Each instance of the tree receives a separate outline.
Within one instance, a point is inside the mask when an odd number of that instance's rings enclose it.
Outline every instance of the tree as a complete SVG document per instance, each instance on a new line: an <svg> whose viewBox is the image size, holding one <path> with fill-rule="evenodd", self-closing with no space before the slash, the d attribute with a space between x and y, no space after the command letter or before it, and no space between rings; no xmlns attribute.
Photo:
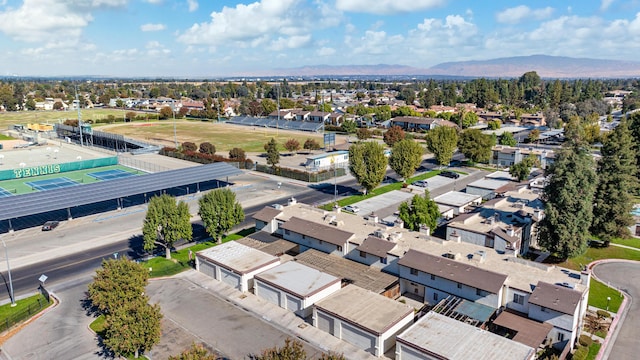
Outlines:
<svg viewBox="0 0 640 360"><path fill-rule="evenodd" d="M397 126L393 126L388 130L384 133L383 138L384 141L387 145L392 147L395 143L404 139L405 139L405 133L403 129L401 127Z"/></svg>
<svg viewBox="0 0 640 360"><path fill-rule="evenodd" d="M341 126L342 131L348 133L346 134L350 134L355 133L358 128L356 122L352 120L347 120L343 122Z"/></svg>
<svg viewBox="0 0 640 360"><path fill-rule="evenodd" d="M628 117L627 122L632 135L632 138L636 140L633 148L636 154L636 162L637 168L640 168L640 139L640 122L640 112L634 112ZM640 171L636 171L636 176L640 182ZM640 187L635 190L640 190Z"/></svg>
<svg viewBox="0 0 640 360"><path fill-rule="evenodd" d="M369 129L365 128L359 128L356 132L356 137L361 141L366 140L372 138L373 134L372 133Z"/></svg>
<svg viewBox="0 0 640 360"><path fill-rule="evenodd" d="M439 165L448 165L452 158L458 142L458 134L456 128L444 126L440 126L429 131L425 137L427 148L435 157Z"/></svg>
<svg viewBox="0 0 640 360"><path fill-rule="evenodd" d="M511 132L506 132L506 131L499 137L499 141L500 145L514 147L517 145L517 141Z"/></svg>
<svg viewBox="0 0 640 360"><path fill-rule="evenodd" d="M167 360L217 360L217 357L214 355L209 353L202 345L198 345L193 342L191 346L188 350L183 351L180 355L174 356L170 356Z"/></svg>
<svg viewBox="0 0 640 360"><path fill-rule="evenodd" d="M263 99L260 104L262 108L262 112L261 113L266 116L272 113L277 110L277 104L272 101L273 100L267 99Z"/></svg>
<svg viewBox="0 0 640 360"><path fill-rule="evenodd" d="M565 136L566 140L561 149L557 151L555 161L548 170L548 183L544 190L542 198L545 203L545 216L540 223L539 232L539 245L565 259L583 253L587 245L588 231L592 221L593 214L592 210L593 198L597 181L593 160L589 153L587 145L583 140L584 132L580 125L579 120L573 119L565 127Z"/></svg>
<svg viewBox="0 0 640 360"><path fill-rule="evenodd" d="M379 143L371 141L352 145L349 149L349 167L350 171L358 183L366 189L367 193L378 186L384 178L388 162L384 154L384 147Z"/></svg>
<svg viewBox="0 0 640 360"><path fill-rule="evenodd" d="M471 111L466 111L468 112L461 113L462 127L466 129L467 128L474 125L478 122L479 117L478 116L475 112Z"/></svg>
<svg viewBox="0 0 640 360"><path fill-rule="evenodd" d="M204 142L200 144L199 148L199 152L205 154L211 155L215 154L216 150L216 147L212 144L209 142Z"/></svg>
<svg viewBox="0 0 640 360"><path fill-rule="evenodd" d="M395 143L388 161L389 161L389 166L399 175L404 179L404 181L412 176L420 165L422 161L422 157L424 150L422 146L413 140L406 139Z"/></svg>
<svg viewBox="0 0 640 360"><path fill-rule="evenodd" d="M274 169L276 166L279 162L280 155L278 149L278 144L275 139L276 138L272 138L268 143L264 145L264 148L267 154L267 164L271 165Z"/></svg>
<svg viewBox="0 0 640 360"><path fill-rule="evenodd" d="M458 148L467 158L476 163L488 163L492 154L492 146L495 145L491 136L492 135L483 134L481 130L477 129L466 129L461 134L458 143Z"/></svg>
<svg viewBox="0 0 640 360"><path fill-rule="evenodd" d="M530 131L527 138L528 142L532 143L538 140L540 136L540 130L536 129L534 129Z"/></svg>
<svg viewBox="0 0 640 360"><path fill-rule="evenodd" d="M284 145L285 149L286 149L290 152L293 153L297 152L300 148L300 142L296 139L292 138L292 139L287 140Z"/></svg>
<svg viewBox="0 0 640 360"><path fill-rule="evenodd" d="M320 145L317 140L311 138L307 138L303 146L304 149L307 150L317 150L321 148Z"/></svg>
<svg viewBox="0 0 640 360"><path fill-rule="evenodd" d="M246 159L246 155L244 150L240 148L234 147L229 152L229 158L232 159L236 160L243 161Z"/></svg>
<svg viewBox="0 0 640 360"><path fill-rule="evenodd" d="M129 111L125 113L125 119L128 123L129 122L133 121L136 117L136 113L132 111Z"/></svg>
<svg viewBox="0 0 640 360"><path fill-rule="evenodd" d="M92 303L101 313L106 314L112 312L117 308L139 297L145 290L149 276L148 270L141 265L133 261L123 258L118 260L114 259L103 260L101 268L97 270L92 283L88 285L88 297Z"/></svg>
<svg viewBox="0 0 640 360"><path fill-rule="evenodd" d="M59 101L56 101L53 105L53 110L59 110L63 109L63 103Z"/></svg>
<svg viewBox="0 0 640 360"><path fill-rule="evenodd" d="M175 198L167 194L159 196L155 196L150 199L146 216L143 223L143 246L146 251L154 250L158 245L164 248L167 260L171 258L171 249L176 241L182 239L190 241L192 237L192 229L188 205L183 200L177 203Z"/></svg>
<svg viewBox="0 0 640 360"><path fill-rule="evenodd" d="M264 350L260 356L253 356L252 358L256 360L306 360L306 352L303 345L300 341L287 338L283 347L275 347L268 349Z"/></svg>
<svg viewBox="0 0 640 360"><path fill-rule="evenodd" d="M163 120L168 119L173 117L173 111L170 106L165 106L161 108L159 114L159 119Z"/></svg>
<svg viewBox="0 0 640 360"><path fill-rule="evenodd" d="M399 217L404 223L405 228L415 231L419 230L421 225L424 225L433 231L437 225L437 221L441 215L437 205L430 197L429 191L425 190L424 196L415 195L412 199L410 204L407 202L403 202L399 207Z"/></svg>
<svg viewBox="0 0 640 360"><path fill-rule="evenodd" d="M615 129L605 139L601 150L602 156L597 166L598 180L593 207L593 223L591 227L591 232L608 242L613 237L629 237L629 226L633 224L632 210L634 201L632 193L637 187L636 175L637 171L635 155L633 148L633 140L627 122L624 118Z"/></svg>
<svg viewBox="0 0 640 360"><path fill-rule="evenodd" d="M496 130L500 128L501 126L501 120L497 119L496 120L488 121L487 124L489 129L492 130Z"/></svg>
<svg viewBox="0 0 640 360"><path fill-rule="evenodd" d="M531 154L525 158L521 161L512 165L509 169L509 174L515 177L520 181L522 181L528 178L531 171L532 167L539 166L539 161L537 157Z"/></svg>
<svg viewBox="0 0 640 360"><path fill-rule="evenodd" d="M34 99L33 98L29 98L26 102L26 106L27 110L35 110L36 108L36 103Z"/></svg>
<svg viewBox="0 0 640 360"><path fill-rule="evenodd" d="M240 203L236 201L235 193L226 188L214 190L206 194L199 199L199 214L202 220L207 233L219 243L224 235L236 225L244 221L245 216L244 211Z"/></svg>
<svg viewBox="0 0 640 360"><path fill-rule="evenodd" d="M118 356L133 353L135 358L138 358L140 352L149 349L160 341L162 315L158 305L149 305L147 296L140 294L137 298L124 304L111 313L107 314L105 320L105 334L104 344Z"/></svg>
<svg viewBox="0 0 640 360"><path fill-rule="evenodd" d="M182 144L182 148L184 151L188 151L195 152L198 148L198 147L195 143L191 142L183 142Z"/></svg>

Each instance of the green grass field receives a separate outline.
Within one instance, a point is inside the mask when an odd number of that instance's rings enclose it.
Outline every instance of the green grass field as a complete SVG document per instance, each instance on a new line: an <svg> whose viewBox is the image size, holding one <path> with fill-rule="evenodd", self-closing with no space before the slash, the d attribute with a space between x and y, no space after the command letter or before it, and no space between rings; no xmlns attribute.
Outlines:
<svg viewBox="0 0 640 360"><path fill-rule="evenodd" d="M16 140L12 137L1 134L0 135L0 140Z"/></svg>
<svg viewBox="0 0 640 360"><path fill-rule="evenodd" d="M24 194L38 191L33 189L24 183L31 182L35 181L65 177L78 182L82 184L86 184L100 181L86 174L114 169L118 169L138 174L143 174L143 172L119 165L110 165L112 166L107 166L76 171L31 177L10 180L0 181L0 187L14 194Z"/></svg>
<svg viewBox="0 0 640 360"><path fill-rule="evenodd" d="M605 259L624 259L640 261L640 251L632 249L623 248L614 246L610 246L605 248L600 248L590 247L584 254L567 260L556 265L575 270L580 270L582 266L584 266L596 260Z"/></svg>
<svg viewBox="0 0 640 360"><path fill-rule="evenodd" d="M69 119L73 120L77 120L77 111L24 111L14 112L10 111L0 113L0 129L6 129L11 125L15 124L40 123L48 123L52 124ZM115 109L82 109L81 113L83 121L101 119L107 118L110 114L111 115L118 119L122 120L126 111Z"/></svg>
<svg viewBox="0 0 640 360"><path fill-rule="evenodd" d="M605 310L607 309L607 302L608 304L608 310L617 313L621 304L623 300L622 294L618 291L609 287L602 283L594 279L592 279L590 283L590 290L588 302L589 305ZM607 299L608 297L612 299L609 302Z"/></svg>
<svg viewBox="0 0 640 360"><path fill-rule="evenodd" d="M204 142L209 142L215 145L217 153L223 154L235 147L241 148L247 152L264 152L264 146L273 136L280 145L280 152L286 152L283 145L288 139L297 139L302 147L307 138L312 138L322 144L322 134L297 132L227 124L188 120L176 120L176 136L179 144L187 141L196 143L198 145ZM147 141L161 143L173 147L174 125L172 120L164 120L141 123L131 123L110 125L101 130Z"/></svg>
<svg viewBox="0 0 640 360"><path fill-rule="evenodd" d="M16 306L11 308L11 304L7 304L0 306L0 322L4 322L8 318L12 320L18 320L18 322L36 314L36 313L45 309L53 303L51 302L47 303L46 298L41 294L37 294L30 297L16 301ZM41 306L43 307L39 310L37 309Z"/></svg>

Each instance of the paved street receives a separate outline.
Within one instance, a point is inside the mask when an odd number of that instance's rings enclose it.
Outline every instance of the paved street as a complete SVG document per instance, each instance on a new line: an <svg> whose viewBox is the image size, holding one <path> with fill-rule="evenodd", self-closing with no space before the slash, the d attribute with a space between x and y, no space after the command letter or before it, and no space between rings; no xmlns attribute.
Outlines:
<svg viewBox="0 0 640 360"><path fill-rule="evenodd" d="M595 275L603 281L607 282L612 286L621 289L626 292L631 296L632 300L629 305L630 307L626 317L622 321L622 326L616 338L609 356L604 358L620 360L631 360L638 359L638 354L640 354L640 342L638 342L638 324L640 320L640 284L637 280L640 276L640 263L620 262L598 264L593 270Z"/></svg>

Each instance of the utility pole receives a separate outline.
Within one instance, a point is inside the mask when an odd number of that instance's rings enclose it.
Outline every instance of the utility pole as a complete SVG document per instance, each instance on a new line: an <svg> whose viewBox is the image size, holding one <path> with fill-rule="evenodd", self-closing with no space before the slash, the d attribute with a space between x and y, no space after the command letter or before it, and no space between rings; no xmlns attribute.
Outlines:
<svg viewBox="0 0 640 360"><path fill-rule="evenodd" d="M16 305L14 294L12 282L11 271L9 262L8 251L4 240L2 238L2 243L5 250L5 254L7 265L8 277L10 289L9 288L10 291L11 307L15 307L17 304Z"/></svg>
<svg viewBox="0 0 640 360"><path fill-rule="evenodd" d="M174 141L175 149L178 149L177 135L176 126L176 122L174 104L175 99L172 103L173 124L174 136Z"/></svg>
<svg viewBox="0 0 640 360"><path fill-rule="evenodd" d="M84 146L82 131L82 123L81 116L80 103L78 97L77 85L76 87L75 85L75 99L77 103L77 109L78 125L80 138L81 146Z"/></svg>
<svg viewBox="0 0 640 360"><path fill-rule="evenodd" d="M220 121L220 93L218 90L217 95L218 95L217 98L217 118L218 124Z"/></svg>

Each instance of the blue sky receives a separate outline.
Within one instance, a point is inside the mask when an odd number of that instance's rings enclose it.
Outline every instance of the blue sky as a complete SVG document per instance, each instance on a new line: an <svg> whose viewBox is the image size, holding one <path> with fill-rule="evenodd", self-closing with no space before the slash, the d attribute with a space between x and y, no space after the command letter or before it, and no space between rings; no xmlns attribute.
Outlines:
<svg viewBox="0 0 640 360"><path fill-rule="evenodd" d="M324 64L336 65L397 64L426 68L442 62L538 54L629 60L640 60L640 0L534 0L520 1L486 0L260 0L252 1L198 0L0 0L0 74L28 76L93 75L120 76L169 76L191 77L251 75L274 69Z"/></svg>

